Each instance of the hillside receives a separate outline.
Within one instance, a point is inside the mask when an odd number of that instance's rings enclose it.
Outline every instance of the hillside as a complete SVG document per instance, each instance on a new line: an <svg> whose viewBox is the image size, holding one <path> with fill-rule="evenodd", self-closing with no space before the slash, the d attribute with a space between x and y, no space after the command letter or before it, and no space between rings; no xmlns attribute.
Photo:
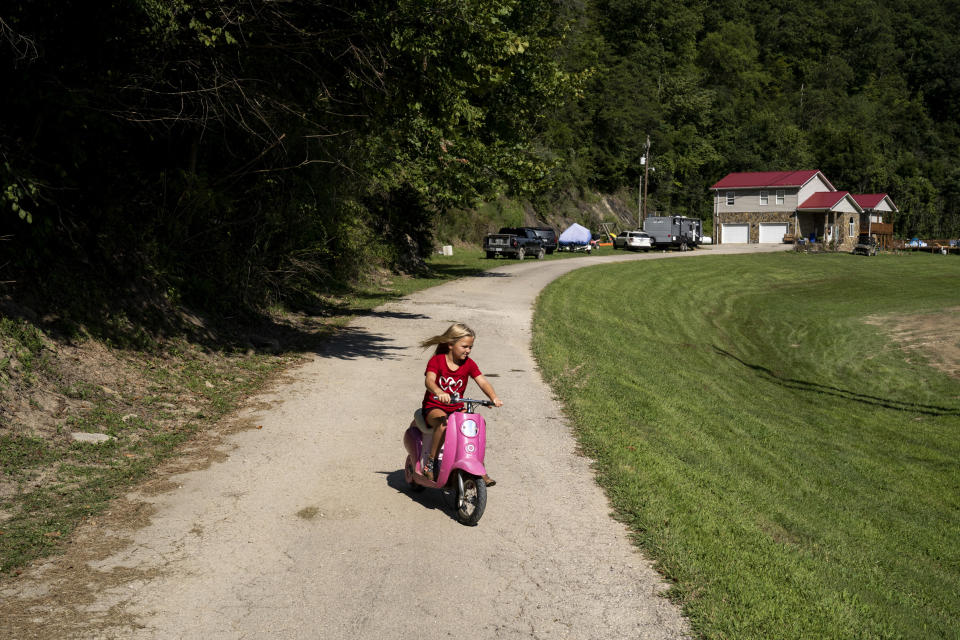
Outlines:
<svg viewBox="0 0 960 640"><path fill-rule="evenodd" d="M0 287L14 298L34 293L65 309L89 281L104 289L119 281L125 297L164 297L211 313L238 316L277 306L308 309L318 305L318 293L363 279L368 270L413 271L440 241L475 239L485 219L514 214L515 204L494 212L501 203L522 203L522 220L560 222L580 216L571 203L582 193L620 193L622 202L633 203L647 157L647 210L710 217L709 185L730 171L820 169L842 188L861 193L889 193L900 210L891 220L898 236L960 236L960 72L955 62L960 46L960 13L928 0L761 3L651 3L647 0L447 2L340 3L336 12L302 0L258 6L235 2L131 1L97 15L79 0L44 0L13 5L0 21L0 78L7 89L0 131ZM458 212L479 212L453 232Z"/></svg>

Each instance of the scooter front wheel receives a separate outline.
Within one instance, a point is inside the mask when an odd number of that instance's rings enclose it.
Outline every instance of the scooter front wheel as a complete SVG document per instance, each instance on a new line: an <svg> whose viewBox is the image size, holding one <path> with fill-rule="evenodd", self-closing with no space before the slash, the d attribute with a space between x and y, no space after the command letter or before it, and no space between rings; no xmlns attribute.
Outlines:
<svg viewBox="0 0 960 640"><path fill-rule="evenodd" d="M482 477L475 476L460 472L456 486L457 510L457 520L463 524L470 526L475 526L483 514L486 505L487 489L485 482Z"/></svg>

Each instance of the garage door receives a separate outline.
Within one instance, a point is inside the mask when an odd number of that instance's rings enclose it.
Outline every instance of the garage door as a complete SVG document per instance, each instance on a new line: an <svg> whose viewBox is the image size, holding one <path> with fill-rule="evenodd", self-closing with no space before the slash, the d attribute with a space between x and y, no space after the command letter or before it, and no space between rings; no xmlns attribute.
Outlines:
<svg viewBox="0 0 960 640"><path fill-rule="evenodd" d="M722 236L721 240L723 244L738 243L747 243L749 236L749 224L722 224Z"/></svg>
<svg viewBox="0 0 960 640"><path fill-rule="evenodd" d="M783 240L783 236L787 233L788 223L760 223L759 228L759 243L781 243Z"/></svg>

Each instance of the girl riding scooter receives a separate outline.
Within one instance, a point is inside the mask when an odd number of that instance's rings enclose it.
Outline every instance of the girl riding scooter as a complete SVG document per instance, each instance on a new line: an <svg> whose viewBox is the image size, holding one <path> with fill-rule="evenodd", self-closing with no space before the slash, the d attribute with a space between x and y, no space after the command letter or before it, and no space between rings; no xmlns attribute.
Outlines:
<svg viewBox="0 0 960 640"><path fill-rule="evenodd" d="M439 447L444 438L448 417L452 413L463 409L463 403L450 404L452 395L464 396L468 378L472 377L483 392L497 408L502 405L492 386L482 374L474 361L469 357L475 341L475 332L464 324L459 322L451 325L443 334L431 337L420 344L424 348L436 345L435 355L428 361L425 372L425 384L426 390L422 404L422 413L428 428L434 432L429 452L422 462L425 477L434 480L434 466ZM494 479L485 475L483 479L488 487L495 485Z"/></svg>

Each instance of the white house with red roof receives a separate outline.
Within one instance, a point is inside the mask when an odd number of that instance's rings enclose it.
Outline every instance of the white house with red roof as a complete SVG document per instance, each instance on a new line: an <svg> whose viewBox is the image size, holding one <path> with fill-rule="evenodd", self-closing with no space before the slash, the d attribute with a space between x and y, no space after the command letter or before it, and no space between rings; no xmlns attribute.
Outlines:
<svg viewBox="0 0 960 640"><path fill-rule="evenodd" d="M781 243L787 238L803 238L826 243L832 243L841 248L852 248L860 232L869 233L872 227L885 232L884 213L898 211L887 194L853 194L839 190L818 170L731 173L709 188L714 191L714 232L719 243Z"/></svg>

